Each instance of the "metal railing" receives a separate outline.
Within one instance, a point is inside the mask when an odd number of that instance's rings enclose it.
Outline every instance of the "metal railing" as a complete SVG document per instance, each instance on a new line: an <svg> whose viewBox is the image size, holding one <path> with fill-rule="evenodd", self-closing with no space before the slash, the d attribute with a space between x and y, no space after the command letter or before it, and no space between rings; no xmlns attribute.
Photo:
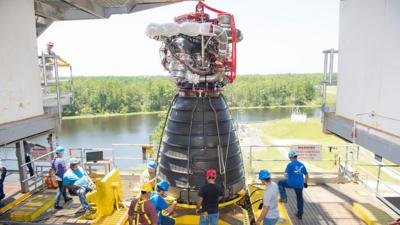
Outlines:
<svg viewBox="0 0 400 225"><path fill-rule="evenodd" d="M247 165L249 165L248 171L251 175L255 173L254 169L258 169L254 163L255 162L262 163L264 162L266 167L269 164L279 163L283 166L285 162L291 162L287 157L287 152L292 149L293 145L252 145L250 146L241 146L243 154L247 157L248 162ZM325 171L326 174L333 171L337 174L340 169L340 163L343 162L346 169L347 170L349 162L352 161L357 160L360 154L359 151L360 151L359 146L353 145L321 145L321 152L320 152L322 159L308 160L305 162L311 164L317 162L330 162L337 166L329 171L325 169L321 169L321 171ZM275 155L268 155L268 150L276 150L281 154L277 156ZM333 155L328 159L324 159L322 156L327 150ZM266 158L255 158L255 153L266 153ZM282 171L275 171L271 170L273 171L269 171L276 174L282 173ZM321 172L317 172L318 174L322 174Z"/></svg>
<svg viewBox="0 0 400 225"><path fill-rule="evenodd" d="M338 51L333 49L327 49L329 50L325 50L322 52L324 55L324 74L322 82L321 81L322 86L321 95L322 96L321 103L322 107L321 105L322 112L326 112L326 106L327 90L327 86L328 84L332 84L334 61L335 54L338 54Z"/></svg>
<svg viewBox="0 0 400 225"><path fill-rule="evenodd" d="M148 154L144 154L142 147L145 146L149 146L153 147L153 155L155 155L158 148L158 144L112 144L110 148L99 148L93 147L94 148L77 147L72 147L66 148L69 152L70 157L73 157L80 158L82 168L84 166L84 162L86 158L86 152L97 151L110 152L111 154L111 159L112 167L114 168L118 168L118 166L116 162L118 160L130 160L132 161L137 160L141 160L145 162L146 162L152 157ZM116 152L121 150L124 151L140 150L142 153L141 157L118 156L117 156Z"/></svg>
<svg viewBox="0 0 400 225"><path fill-rule="evenodd" d="M57 106L59 118L60 125L62 121L62 109L61 100L62 92L61 87L64 81L69 81L69 93L72 94L72 88L73 84L72 77L72 66L68 64L63 65L59 64L58 60L59 56L46 54L43 51L42 54L39 58L39 66L41 67L42 71L43 88L46 96L49 94L49 89L52 85L56 87L56 96ZM69 67L69 76L67 80L61 80L59 72L59 67ZM48 74L54 72L55 83L50 83L54 80L49 80Z"/></svg>

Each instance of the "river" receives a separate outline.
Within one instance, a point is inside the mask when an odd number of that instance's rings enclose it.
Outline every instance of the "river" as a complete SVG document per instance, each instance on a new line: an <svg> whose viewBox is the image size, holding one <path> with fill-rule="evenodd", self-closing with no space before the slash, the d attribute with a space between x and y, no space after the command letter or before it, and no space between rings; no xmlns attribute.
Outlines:
<svg viewBox="0 0 400 225"><path fill-rule="evenodd" d="M135 115L106 117L88 118L65 120L63 121L61 131L59 134L59 144L65 146L88 147L109 147L113 144L118 143L132 143L141 144L149 142L149 137L154 131L159 122L159 117L155 114L149 114L145 115ZM281 119L290 118L292 112L292 108L272 108L270 109L256 109L230 110L233 116L238 123L247 123L267 121ZM320 116L320 108L316 107L310 108L302 108L301 111L307 114L307 118L315 118Z"/></svg>
<svg viewBox="0 0 400 225"><path fill-rule="evenodd" d="M106 117L85 118L65 120L62 123L61 129L58 135L58 144L68 148L74 147L83 148L111 148L113 144L144 144L149 143L149 137L154 131L158 124L160 119L157 114L146 114L144 115L134 115ZM239 123L250 123L268 121L280 119L290 118L292 112L292 108L283 107L281 108L259 109L248 109L230 110L235 120ZM114 147L115 151L115 156L120 157L130 157L141 158L141 146ZM116 165L120 168L124 169L131 168L135 165L141 164L142 160L116 160ZM302 108L301 112L306 113L308 118L318 118L320 115L320 107L311 107L309 108ZM15 158L14 149L8 149L5 151L1 151L0 158ZM33 139L32 142L46 145L45 137ZM16 169L16 161L3 163L9 168ZM111 157L111 151L104 151L105 157Z"/></svg>

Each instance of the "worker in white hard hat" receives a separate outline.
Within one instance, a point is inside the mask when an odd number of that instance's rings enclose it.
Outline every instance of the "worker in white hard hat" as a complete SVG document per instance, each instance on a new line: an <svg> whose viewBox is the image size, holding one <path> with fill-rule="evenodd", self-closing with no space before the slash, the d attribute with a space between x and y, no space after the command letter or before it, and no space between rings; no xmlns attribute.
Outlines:
<svg viewBox="0 0 400 225"><path fill-rule="evenodd" d="M68 197L66 191L66 190L63 184L63 177L65 173L67 170L65 161L63 158L64 152L64 148L60 146L58 146L55 151L56 152L56 156L51 162L51 166L54 171L55 171L56 179L58 183L58 189L56 197L56 199L54 207L56 209L63 209L60 205L61 196L63 196L64 200L65 204L73 198Z"/></svg>
<svg viewBox="0 0 400 225"><path fill-rule="evenodd" d="M43 50L42 55L48 56L47 57L45 64L47 65L43 65L43 69L41 73L41 77L43 81L44 79L44 74L45 76L47 81L50 81L55 79L53 74L54 66L54 60L55 58L60 62L66 65L68 65L70 64L59 56L53 51L54 43L50 41L50 42L47 43L47 46L45 50ZM45 93L49 92L48 91L46 86L44 89Z"/></svg>
<svg viewBox="0 0 400 225"><path fill-rule="evenodd" d="M90 178L84 170L79 166L80 160L75 158L71 158L70 161L70 167L64 175L63 178L63 182L64 186L70 189L75 191L79 197L81 203L83 208L85 211L85 215L91 214L93 211L90 207L86 199L86 193L91 191L93 190L95 186Z"/></svg>

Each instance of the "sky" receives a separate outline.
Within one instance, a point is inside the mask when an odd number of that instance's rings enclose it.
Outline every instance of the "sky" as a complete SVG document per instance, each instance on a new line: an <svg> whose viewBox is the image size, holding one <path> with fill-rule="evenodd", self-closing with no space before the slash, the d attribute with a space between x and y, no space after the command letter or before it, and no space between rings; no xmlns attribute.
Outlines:
<svg viewBox="0 0 400 225"><path fill-rule="evenodd" d="M339 0L216 0L208 0L204 3L220 10L232 13L235 17L236 27L242 31L244 37L243 41L237 44L237 71L238 75L257 74L307 73L323 72L323 50L338 47L339 13ZM114 15L107 19L68 21L58 21L52 24L38 39L38 51L45 49L47 41L53 41L55 45L53 50L64 59L71 63L74 75L87 76L124 76L147 75L167 75L160 64L159 49L161 43L147 37L144 33L146 26L151 22L162 23L172 22L174 17L186 13L193 12L196 2L189 1L124 15Z"/></svg>

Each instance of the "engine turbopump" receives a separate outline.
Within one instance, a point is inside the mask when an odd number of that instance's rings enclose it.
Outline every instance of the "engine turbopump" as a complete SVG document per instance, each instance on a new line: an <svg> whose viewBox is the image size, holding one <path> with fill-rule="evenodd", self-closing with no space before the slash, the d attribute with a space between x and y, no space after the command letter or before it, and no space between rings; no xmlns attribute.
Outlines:
<svg viewBox="0 0 400 225"><path fill-rule="evenodd" d="M233 15L216 10L218 17L211 20L209 14L204 13L204 7L209 7L200 1L196 8L196 12L183 15L176 17L174 23L154 24L156 23L149 24L146 30L146 35L163 43L160 49L161 61L163 66L175 80L177 87L182 90L211 89L216 89L221 88L235 79L236 75L236 43L243 39L241 32L235 27Z"/></svg>

